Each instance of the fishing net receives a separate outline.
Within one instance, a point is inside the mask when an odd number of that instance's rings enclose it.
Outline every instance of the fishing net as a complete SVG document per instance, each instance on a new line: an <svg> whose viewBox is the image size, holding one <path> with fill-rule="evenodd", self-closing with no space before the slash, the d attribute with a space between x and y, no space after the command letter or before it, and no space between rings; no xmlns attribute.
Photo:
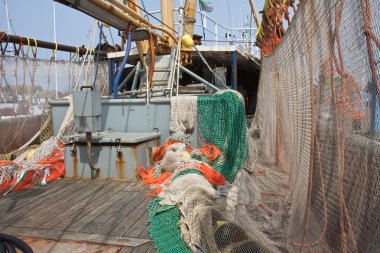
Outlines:
<svg viewBox="0 0 380 253"><path fill-rule="evenodd" d="M71 94L75 87L84 83L92 85L94 80L95 66L95 62L90 62L87 68L87 63L82 67L83 62L69 61L55 61L3 55L0 58L0 130L1 134L0 138L0 154L9 154L8 157L13 156L9 153L22 147L32 139L32 144L41 144L47 137L40 138L39 134L46 135L45 131L51 130L50 109L48 105L48 100L62 98ZM106 63L100 61L96 80L97 90L107 92L106 85L108 82L108 68ZM86 69L88 74L84 74Z"/></svg>
<svg viewBox="0 0 380 253"><path fill-rule="evenodd" d="M218 164L214 161L213 166L216 170L223 174L229 182L233 182L234 179L237 173L245 162L247 157L247 147L248 149L245 113L244 106L238 95L233 92L225 92L209 96L198 96L198 112L198 119L199 133L201 141L200 146L204 143L210 143L218 147L224 155Z"/></svg>
<svg viewBox="0 0 380 253"><path fill-rule="evenodd" d="M0 193L6 194L11 191L26 189L39 184L44 184L64 175L62 144L60 140L53 137L51 112L48 103L48 99L56 99L71 95L72 91L79 85L88 84L92 85L94 81L95 66L94 62L83 62L55 61L8 56L2 55L0 59L0 129L1 133L0 140ZM96 81L97 89L105 91L108 75L107 64L100 62ZM73 129L73 122L68 116L62 126L61 135L71 133ZM82 70L86 67L86 71Z"/></svg>
<svg viewBox="0 0 380 253"><path fill-rule="evenodd" d="M300 1L297 12L281 42L269 57L263 57L258 97L257 113L249 133L250 156L246 165L252 173L250 185L259 193L257 202L246 204L247 211L238 215L247 218L237 222L243 226L250 220L252 228L244 227L269 244L287 252L380 252L380 231L379 195L380 151L379 133L380 91L379 87L380 59L380 0L347 1L343 0Z"/></svg>

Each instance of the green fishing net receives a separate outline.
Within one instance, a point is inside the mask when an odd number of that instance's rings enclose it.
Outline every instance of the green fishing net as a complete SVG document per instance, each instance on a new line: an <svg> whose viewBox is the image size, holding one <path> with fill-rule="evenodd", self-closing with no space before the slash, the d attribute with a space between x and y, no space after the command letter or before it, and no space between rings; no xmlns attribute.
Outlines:
<svg viewBox="0 0 380 253"><path fill-rule="evenodd" d="M223 93L207 96L198 96L198 123L200 134L207 142L215 145L223 152L224 156L221 162L215 164L214 169L223 174L228 181L232 183L237 173L246 161L248 145L247 140L246 121L244 105L242 103L239 97L233 92L223 92Z"/></svg>
<svg viewBox="0 0 380 253"><path fill-rule="evenodd" d="M180 228L177 226L180 220L180 216L179 209L174 206L166 206L158 204L161 200L160 198L156 198L149 204L148 209L148 214L150 222L150 226L148 231L155 244L156 247L160 253L186 253L191 252L182 238Z"/></svg>

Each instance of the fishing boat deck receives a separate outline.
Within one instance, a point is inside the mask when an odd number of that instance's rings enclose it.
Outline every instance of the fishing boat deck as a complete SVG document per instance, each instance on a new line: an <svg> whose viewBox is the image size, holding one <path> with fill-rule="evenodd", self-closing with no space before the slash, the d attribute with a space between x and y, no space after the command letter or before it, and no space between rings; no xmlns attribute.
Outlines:
<svg viewBox="0 0 380 253"><path fill-rule="evenodd" d="M153 244L149 237L147 230L147 206L150 200L146 195L147 191L140 182L132 183L108 180L74 179L60 179L39 187L22 191L14 192L0 198L0 231L27 239L37 239L51 240L56 242L96 244L100 245L113 246L116 252L155 252ZM57 252L55 249L49 252Z"/></svg>

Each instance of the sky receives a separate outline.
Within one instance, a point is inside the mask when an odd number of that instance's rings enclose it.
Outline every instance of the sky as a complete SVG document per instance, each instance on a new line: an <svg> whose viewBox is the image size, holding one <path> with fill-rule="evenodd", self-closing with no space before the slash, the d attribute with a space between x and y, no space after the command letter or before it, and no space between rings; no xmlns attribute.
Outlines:
<svg viewBox="0 0 380 253"><path fill-rule="evenodd" d="M54 42L53 32L54 22L53 16L54 4L54 0L0 0L0 31L4 31L8 32L8 25L5 8L5 2L7 3L9 16L11 23L11 33L32 38L34 37L41 40ZM88 44L91 29L94 23L94 19L80 12L66 6L56 3L56 27L57 43L75 46L80 46ZM214 11L208 15L223 25L230 27L242 27L246 18L250 19L250 9L249 0L206 0L212 3L214 7ZM160 10L160 0L143 0L147 11ZM41 50L38 58L51 58L51 50ZM120 43L120 40L115 29L111 29L115 43ZM255 0L258 11L262 10L264 0ZM113 41L107 29L105 33L109 42ZM57 58L65 58L64 54L60 53ZM175 0L176 7L181 1Z"/></svg>

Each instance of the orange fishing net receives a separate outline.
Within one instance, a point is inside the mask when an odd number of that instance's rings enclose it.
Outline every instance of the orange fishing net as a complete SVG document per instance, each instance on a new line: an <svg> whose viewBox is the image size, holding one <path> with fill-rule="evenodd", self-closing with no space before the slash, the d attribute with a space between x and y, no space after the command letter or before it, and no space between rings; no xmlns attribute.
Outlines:
<svg viewBox="0 0 380 253"><path fill-rule="evenodd" d="M160 193L163 187L167 187L170 183L174 176L178 173L182 173L187 169L191 169L198 170L211 184L216 185L225 185L225 177L205 162L199 161L192 159L187 162L181 163L178 167L174 173L163 172L157 170L157 168L164 157L166 153L166 149L170 146L176 143L180 143L182 141L170 139L160 146L155 149L152 155L153 160L157 165L149 169L144 168L140 163L137 169L138 174L143 181L150 186L151 189L155 191L156 195ZM209 162L215 161L222 153L219 148L214 145L210 144L206 144L200 148L197 153L201 153ZM195 149L191 146L186 144L186 152L191 153ZM155 194L148 194L147 196L155 197Z"/></svg>
<svg viewBox="0 0 380 253"><path fill-rule="evenodd" d="M52 152L39 161L30 162L26 161L16 162L5 160L0 161L0 193L5 194L9 192L20 190L27 189L39 184L45 184L64 175L64 169L63 150L62 152L63 144L57 140L56 145Z"/></svg>

